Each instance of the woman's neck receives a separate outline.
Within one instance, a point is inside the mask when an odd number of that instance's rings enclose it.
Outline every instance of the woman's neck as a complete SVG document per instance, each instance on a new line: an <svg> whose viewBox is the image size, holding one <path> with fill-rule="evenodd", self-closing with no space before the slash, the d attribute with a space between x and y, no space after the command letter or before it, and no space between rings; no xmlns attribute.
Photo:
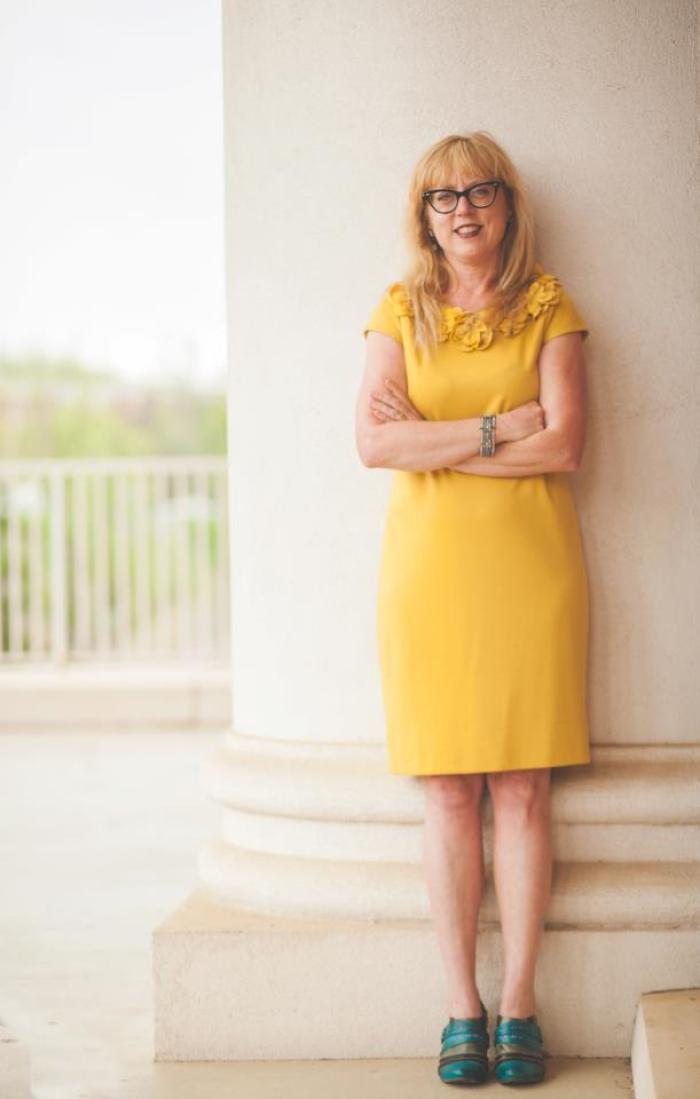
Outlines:
<svg viewBox="0 0 700 1099"><path fill-rule="evenodd" d="M449 284L442 296L444 303L457 305L465 309L476 310L486 307L494 297L494 292L497 280L497 271L490 265L488 269L471 267L466 266L457 270L452 268L449 273Z"/></svg>

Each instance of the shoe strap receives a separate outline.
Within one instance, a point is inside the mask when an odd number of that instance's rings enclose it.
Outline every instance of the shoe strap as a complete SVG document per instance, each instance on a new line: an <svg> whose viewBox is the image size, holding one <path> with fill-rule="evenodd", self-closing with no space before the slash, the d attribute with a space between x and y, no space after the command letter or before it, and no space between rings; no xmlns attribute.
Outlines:
<svg viewBox="0 0 700 1099"><path fill-rule="evenodd" d="M522 1044L527 1048L535 1048L543 1042L543 1036L535 1016L531 1016L526 1019L511 1017L502 1018L499 1014L496 1028L495 1037L496 1043L512 1045Z"/></svg>
<svg viewBox="0 0 700 1099"><path fill-rule="evenodd" d="M488 1029L481 1024L471 1024L465 1025L460 1022L456 1025L451 1023L444 1027L441 1036L442 1041L448 1040L469 1041L480 1041L489 1038Z"/></svg>
<svg viewBox="0 0 700 1099"><path fill-rule="evenodd" d="M448 1024L442 1030L441 1039L443 1043L447 1042L450 1046L456 1043L469 1043L481 1045L485 1040L487 1049L489 1044L488 1017L484 1005L482 1004L483 1011L481 1017L463 1018L450 1017Z"/></svg>

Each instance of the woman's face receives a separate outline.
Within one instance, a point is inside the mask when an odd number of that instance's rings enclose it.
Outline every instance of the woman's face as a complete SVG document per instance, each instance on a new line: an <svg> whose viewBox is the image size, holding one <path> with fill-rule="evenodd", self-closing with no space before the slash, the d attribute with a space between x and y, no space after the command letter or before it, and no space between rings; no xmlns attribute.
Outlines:
<svg viewBox="0 0 700 1099"><path fill-rule="evenodd" d="M428 223L448 263L458 266L466 264L470 266L491 266L494 257L498 254L506 231L510 208L503 184L497 188L495 199L490 206L474 207L465 195L461 195L455 209L448 213L438 212L426 201ZM460 191L479 183L485 182L488 177L477 176L446 181L439 185ZM469 196L479 200L479 192Z"/></svg>

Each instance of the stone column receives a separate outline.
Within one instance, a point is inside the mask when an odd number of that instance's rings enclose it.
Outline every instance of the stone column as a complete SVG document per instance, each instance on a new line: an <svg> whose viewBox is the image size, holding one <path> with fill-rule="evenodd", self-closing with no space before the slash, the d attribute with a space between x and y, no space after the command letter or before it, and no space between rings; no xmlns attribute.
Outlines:
<svg viewBox="0 0 700 1099"><path fill-rule="evenodd" d="M200 887L155 933L156 1057L170 1059L432 1055L444 1017L443 974L430 922L421 858L422 794L417 779L387 774L375 635L375 597L383 513L391 473L363 468L354 448L354 410L365 353L361 331L371 306L404 266L400 234L407 177L417 156L436 138L463 129L487 128L509 148L531 186L540 233L540 257L570 286L590 322L591 432L586 464L577 484L593 588L591 704L595 766L562 770L555 782L557 868L542 962L540 995L552 1050L583 1055L627 1054L638 992L686 980L691 947L697 943L699 749L683 691L682 637L664 647L671 618L689 633L684 604L660 599L659 557L646 561L655 507L661 532L665 496L653 497L660 467L647 462L643 483L629 481L628 419L658 397L660 353L677 387L690 380L691 354L669 355L693 307L677 261L689 248L690 203L677 185L690 165L691 98L661 60L664 46L689 58L683 3L661 17L625 1L605 28L591 10L498 0L490 5L358 0L356 4L224 0L226 198L230 382L229 419L233 727L205 767L205 788L222 806L221 829L200 852ZM497 910L492 889L485 899L480 940L480 988L493 1013L499 988ZM635 202L655 245L654 309L645 309L638 274ZM672 492L688 492L682 430L664 437L663 458L678 465ZM671 151L652 166L655 194L675 194L675 203L649 207L649 147ZM637 149L627 120L645 108L646 138ZM665 668L649 707L650 679L638 674L648 667ZM693 582L689 564L677 560L677 592ZM632 374L618 342L626 329L635 353ZM688 427L680 404L668 413L675 428ZM646 987L641 987L637 951L644 950ZM648 446L661 445L654 425Z"/></svg>

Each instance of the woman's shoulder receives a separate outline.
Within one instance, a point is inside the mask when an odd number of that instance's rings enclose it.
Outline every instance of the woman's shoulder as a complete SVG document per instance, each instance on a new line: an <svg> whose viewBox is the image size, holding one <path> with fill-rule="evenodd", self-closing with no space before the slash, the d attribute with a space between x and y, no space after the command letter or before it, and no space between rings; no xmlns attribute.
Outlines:
<svg viewBox="0 0 700 1099"><path fill-rule="evenodd" d="M394 281L387 286L384 296L398 317L413 315L413 308L410 295L405 285L402 281Z"/></svg>
<svg viewBox="0 0 700 1099"><path fill-rule="evenodd" d="M561 281L557 275L536 262L531 273L512 306L501 319L497 326L499 332L504 335L517 335L532 322L548 314L562 299L564 291Z"/></svg>
<svg viewBox="0 0 700 1099"><path fill-rule="evenodd" d="M540 267L526 291L526 306L529 320L542 320L544 342L557 335L576 331L581 332L584 339L588 336L588 326L574 299L557 275Z"/></svg>

